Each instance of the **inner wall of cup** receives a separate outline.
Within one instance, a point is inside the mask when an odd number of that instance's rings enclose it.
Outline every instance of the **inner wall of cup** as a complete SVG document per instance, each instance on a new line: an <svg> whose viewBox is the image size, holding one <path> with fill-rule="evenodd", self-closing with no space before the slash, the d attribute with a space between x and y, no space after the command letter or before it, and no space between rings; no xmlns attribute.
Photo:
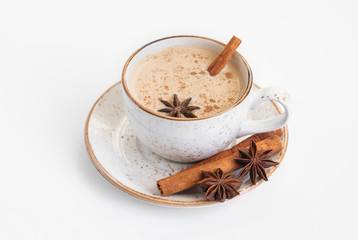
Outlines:
<svg viewBox="0 0 358 240"><path fill-rule="evenodd" d="M125 75L125 79L129 92L133 93L134 83L130 81L129 77L133 69L138 63L141 60L147 56L160 51L167 48L175 46L185 45L192 46L198 46L207 48L217 52L219 54L223 50L224 46L216 42L206 39L191 37L173 37L175 38L170 38L158 41L150 44L143 48L133 57L128 66ZM249 79L248 75L248 71L246 66L240 55L236 51L230 61L234 62L239 68L241 76L240 77L244 80L245 84L245 89L247 89ZM238 100L240 100L242 96L238 96ZM134 97L136 95L130 94Z"/></svg>

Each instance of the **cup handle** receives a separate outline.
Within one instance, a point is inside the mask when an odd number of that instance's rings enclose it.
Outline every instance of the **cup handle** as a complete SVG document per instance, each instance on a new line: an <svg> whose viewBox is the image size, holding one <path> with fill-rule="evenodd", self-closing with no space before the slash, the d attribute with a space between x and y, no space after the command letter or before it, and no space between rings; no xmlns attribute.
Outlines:
<svg viewBox="0 0 358 240"><path fill-rule="evenodd" d="M249 109L254 109L261 103L266 101L273 100L281 104L284 108L285 112L284 112L278 116L269 119L259 120L246 120L243 124L240 132L238 138L246 135L264 132L272 131L280 128L286 124L288 120L290 113L289 107L290 103L289 94L285 91L274 88L268 87L266 88L260 89L254 92L252 96L250 96L249 103Z"/></svg>

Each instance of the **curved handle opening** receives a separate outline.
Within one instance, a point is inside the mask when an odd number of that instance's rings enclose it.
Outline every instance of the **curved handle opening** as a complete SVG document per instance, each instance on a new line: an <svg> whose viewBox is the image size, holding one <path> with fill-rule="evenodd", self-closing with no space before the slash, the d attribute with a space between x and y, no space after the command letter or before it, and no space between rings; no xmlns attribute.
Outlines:
<svg viewBox="0 0 358 240"><path fill-rule="evenodd" d="M268 87L270 88L264 88L257 91L253 93L253 96L249 99L250 109L254 109L260 104L266 101L273 100L278 103L283 107L285 111L278 116L272 118L260 120L246 120L243 125L242 129L238 137L241 137L246 135L264 132L272 131L280 128L284 126L287 122L290 114L289 106L290 102L289 95L286 91L284 91Z"/></svg>

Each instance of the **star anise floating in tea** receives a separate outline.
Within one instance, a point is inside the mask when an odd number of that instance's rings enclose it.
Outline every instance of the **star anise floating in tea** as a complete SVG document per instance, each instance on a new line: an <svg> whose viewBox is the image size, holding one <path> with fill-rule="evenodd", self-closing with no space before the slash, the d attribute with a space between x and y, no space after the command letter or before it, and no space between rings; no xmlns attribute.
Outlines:
<svg viewBox="0 0 358 240"><path fill-rule="evenodd" d="M205 198L208 200L218 200L219 202L223 202L227 199L230 199L238 195L239 195L238 189L241 187L242 183L239 179L234 178L234 174L225 174L219 167L215 172L203 171L202 173L203 179L198 183L201 188L206 191Z"/></svg>
<svg viewBox="0 0 358 240"><path fill-rule="evenodd" d="M234 160L236 161L240 164L244 165L243 169L241 171L238 176L239 179L244 176L250 172L250 177L251 181L255 186L257 179L257 175L266 181L268 180L265 170L265 168L268 168L273 166L278 165L278 163L271 160L267 159L267 157L272 150L273 149L266 150L259 154L258 154L257 150L257 146L255 142L256 141L251 140L250 147L248 153L247 153L243 151L239 150L241 157Z"/></svg>
<svg viewBox="0 0 358 240"><path fill-rule="evenodd" d="M168 113L168 116L173 117L181 118L182 116L180 115L183 115L188 118L197 118L197 116L191 111L199 109L201 108L197 106L188 106L192 98L188 98L182 102L180 102L178 97L177 94L174 94L173 101L173 103L168 103L170 102L163 100L159 100L167 107L159 110L157 111L161 112Z"/></svg>

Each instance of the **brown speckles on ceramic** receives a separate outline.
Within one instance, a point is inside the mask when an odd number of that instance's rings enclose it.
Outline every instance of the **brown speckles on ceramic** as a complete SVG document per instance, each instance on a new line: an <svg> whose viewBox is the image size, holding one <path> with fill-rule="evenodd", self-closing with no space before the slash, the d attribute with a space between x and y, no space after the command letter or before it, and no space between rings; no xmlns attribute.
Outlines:
<svg viewBox="0 0 358 240"><path fill-rule="evenodd" d="M137 198L153 203L170 206L200 206L213 204L217 204L217 202L204 201L204 194L197 188L192 188L181 193L166 197L161 197L156 185L156 181L160 179L176 173L192 165L187 163L179 163L167 160L154 153L136 138L126 116L123 105L123 97L120 91L120 83L118 83L107 91L102 96L95 104L92 109L87 120L85 131L85 138L87 149L94 165L103 176L114 185L129 194ZM268 101L262 104L255 110L250 113L250 116L256 119L263 119L280 114L278 109L272 102ZM284 148L281 152L272 157L273 160L281 162L286 151L288 138L287 127L285 127L283 138ZM243 186L240 191L242 195L262 183L262 180L255 186L251 185L249 181L245 181ZM278 166L268 169L268 175L271 175ZM235 144L240 140L234 140L231 145Z"/></svg>
<svg viewBox="0 0 358 240"><path fill-rule="evenodd" d="M252 93L252 74L249 66L245 59L237 52L234 53L230 61L240 69L240 79L246 83L242 87L244 91L241 96L237 96L238 100L229 108L212 117L198 118L174 118L159 114L141 105L132 95L130 90L133 84L128 76L134 70L136 65L144 58L153 53L171 46L181 46L185 45L196 46L203 46L214 51L220 52L224 45L219 42L209 38L194 36L173 36L154 41L144 46L131 55L124 66L122 74L122 86L126 115L136 136L147 146L154 152L165 158L180 162L194 162L211 156L223 150L231 142L236 138L250 134L275 130L285 125L289 114L286 102L282 100L287 98L285 94L272 88L260 89L257 93ZM250 109L257 107L261 102L272 100L279 101L286 111L283 114L272 119L267 119L259 121L251 121L247 119L247 115Z"/></svg>

